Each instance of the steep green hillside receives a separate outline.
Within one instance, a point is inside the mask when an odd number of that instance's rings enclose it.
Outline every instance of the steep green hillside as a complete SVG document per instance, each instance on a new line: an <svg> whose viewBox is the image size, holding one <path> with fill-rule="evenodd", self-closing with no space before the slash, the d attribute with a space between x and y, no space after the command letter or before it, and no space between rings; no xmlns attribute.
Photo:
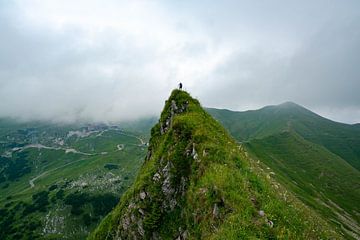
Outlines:
<svg viewBox="0 0 360 240"><path fill-rule="evenodd" d="M359 163L360 135L357 125L350 125L337 123L321 117L293 103L287 103L277 106L266 107L256 111L234 112L226 110L207 109L215 118L219 119L238 140L242 142L251 155L271 168L275 178L295 193L297 197L320 213L336 226L348 237L359 238L360 234L360 211L359 207L360 197L360 173L357 167Z"/></svg>
<svg viewBox="0 0 360 240"><path fill-rule="evenodd" d="M228 134L221 125L202 109L198 101L190 97L186 92L174 90L166 103L159 122L152 129L149 150L147 156L134 185L124 194L118 205L102 222L89 239L259 239L340 239L341 237L330 228L318 215L311 211L290 195L278 184L271 177L267 178L249 159L246 154Z"/></svg>
<svg viewBox="0 0 360 240"><path fill-rule="evenodd" d="M296 193L296 195L309 205L320 211L328 219L336 223L343 228L346 233L355 236L351 231L359 234L360 230L359 226L360 218L358 214L360 211L360 190L359 186L360 182L360 173L336 155L330 152L325 148L321 147L306 140L294 133L286 132L277 135L273 135L262 139L256 139L247 144L249 151L253 153L274 171L280 181L290 189Z"/></svg>
<svg viewBox="0 0 360 240"><path fill-rule="evenodd" d="M336 154L345 160L356 169L360 170L360 128L355 125L344 124L332 121L322 117L294 103L288 102L277 106L271 106L265 107L259 110L255 110L242 112L237 112L226 110L212 109L210 108L206 110L226 127L237 140L242 141L265 137L274 134L290 129L294 130L305 139L325 147L330 151Z"/></svg>
<svg viewBox="0 0 360 240"><path fill-rule="evenodd" d="M117 203L121 195L132 183L144 159L147 147L145 143L147 139L140 135L146 129L147 121L140 123L126 124L126 127L135 126L131 129L137 129L137 133L125 131L116 125L112 126L101 124L63 125L45 122L35 122L19 123L10 119L0 119L0 239L84 239L97 226L99 222Z"/></svg>

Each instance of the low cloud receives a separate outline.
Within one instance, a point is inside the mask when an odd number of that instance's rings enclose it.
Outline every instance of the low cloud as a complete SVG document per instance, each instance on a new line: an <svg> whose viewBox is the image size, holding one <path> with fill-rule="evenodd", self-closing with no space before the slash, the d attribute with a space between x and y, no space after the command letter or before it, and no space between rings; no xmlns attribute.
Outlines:
<svg viewBox="0 0 360 240"><path fill-rule="evenodd" d="M360 122L360 96L357 92L360 87L360 70L357 66L360 61L360 18L353 21L325 25L318 31L302 42L300 46L290 55L284 55L271 51L254 50L249 52L236 52L216 70L206 85L206 91L202 92L201 98L207 99L206 104L223 108L230 108L243 110L261 107L270 104L277 104L287 101L292 101L305 106L325 116L335 120L353 123ZM211 97L220 94L221 98L211 98Z"/></svg>
<svg viewBox="0 0 360 240"><path fill-rule="evenodd" d="M277 1L271 4L254 4L248 1L226 1L222 3L192 2L171 3L163 1L139 1L129 2L109 1L105 4L99 1L54 1L48 2L33 0L0 3L0 117L12 117L25 120L36 119L59 121L113 121L130 120L152 115L157 116L170 92L181 81L188 90L206 106L244 110L287 101L294 101L336 120L348 122L360 122L360 95L356 92L360 87L358 64L360 60L360 16L355 10L360 6L356 1L326 5L325 1L291 4L286 1Z"/></svg>

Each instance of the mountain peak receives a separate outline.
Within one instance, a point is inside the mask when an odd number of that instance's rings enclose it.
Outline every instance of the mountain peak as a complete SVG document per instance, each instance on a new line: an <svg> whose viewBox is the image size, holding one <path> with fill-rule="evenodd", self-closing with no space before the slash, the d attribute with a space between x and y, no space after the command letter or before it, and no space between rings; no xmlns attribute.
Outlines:
<svg viewBox="0 0 360 240"><path fill-rule="evenodd" d="M290 101L285 101L287 102L282 103L277 106L282 107L286 107L291 108L289 107L293 108L298 107L304 108L298 104L295 103Z"/></svg>
<svg viewBox="0 0 360 240"><path fill-rule="evenodd" d="M306 116L304 115L315 117L322 117L318 115L310 110L296 103L289 101L276 105L275 105L262 108L274 111L275 109L275 112L282 113L289 116L294 114L298 116L299 117Z"/></svg>
<svg viewBox="0 0 360 240"><path fill-rule="evenodd" d="M201 106L199 102L184 91L174 90L166 102L158 123L152 128L148 153L135 183L123 196L119 204L90 237L90 239L210 239L269 238L283 237L288 238L316 238L321 234L327 234L317 227L317 221L302 214L303 209L297 210L287 204L275 191L265 177L258 176L249 165L249 160L243 151L220 124L211 117Z"/></svg>

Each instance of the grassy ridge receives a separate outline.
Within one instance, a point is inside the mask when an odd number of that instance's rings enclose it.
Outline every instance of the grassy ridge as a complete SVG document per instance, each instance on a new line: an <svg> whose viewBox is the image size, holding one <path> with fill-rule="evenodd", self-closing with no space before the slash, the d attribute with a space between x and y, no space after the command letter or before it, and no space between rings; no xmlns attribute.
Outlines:
<svg viewBox="0 0 360 240"><path fill-rule="evenodd" d="M296 193L298 197L311 206L319 211L331 221L340 222L339 226L355 232L359 230L357 226L360 219L356 212L360 212L358 203L360 202L360 174L344 160L330 152L325 148L312 143L293 133L283 132L283 133L252 141L246 144L249 151L253 153L275 172L279 180L290 189ZM346 217L344 221L338 214Z"/></svg>
<svg viewBox="0 0 360 240"><path fill-rule="evenodd" d="M273 183L255 168L246 154L228 134L221 125L202 109L198 101L192 98L184 91L174 90L166 103L159 122L153 127L151 136L148 156L142 167L135 183L123 196L119 204L102 222L89 239L113 239L117 238L128 239L174 239L179 237L189 239L254 239L261 238L273 239L277 238L286 239L318 239L330 238L337 239L342 238L331 230L327 223L293 197L284 199L282 192L274 188Z"/></svg>
<svg viewBox="0 0 360 240"><path fill-rule="evenodd" d="M322 117L294 103L286 103L276 106L270 106L257 110L238 112L210 108L206 110L224 125L237 140L242 141L248 141L257 138L261 138L282 132L291 129L296 132L305 139L316 144L326 147L330 151L341 157L356 169L360 170L360 128L356 125L352 125L335 122Z"/></svg>
<svg viewBox="0 0 360 240"><path fill-rule="evenodd" d="M358 238L360 234L359 204L360 200L360 177L359 166L360 134L358 125L352 125L337 123L321 117L304 108L292 103L287 103L276 106L269 106L256 111L236 112L226 110L208 109L211 114L226 126L233 136L242 141L251 155L267 165L275 174L275 178L283 184L305 203L320 213L332 224L348 238Z"/></svg>

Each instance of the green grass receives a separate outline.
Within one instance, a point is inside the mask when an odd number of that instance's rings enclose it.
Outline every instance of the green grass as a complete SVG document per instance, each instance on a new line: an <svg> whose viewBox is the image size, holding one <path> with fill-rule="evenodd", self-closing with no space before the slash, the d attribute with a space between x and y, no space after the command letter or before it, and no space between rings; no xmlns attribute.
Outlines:
<svg viewBox="0 0 360 240"><path fill-rule="evenodd" d="M206 112L202 108L197 100L192 98L184 91L174 90L166 103L159 122L152 129L149 149L150 157L145 161L133 186L124 194L116 208L106 217L95 231L90 235L89 239L111 239L115 238L130 239L149 239L157 237L164 239L175 239L181 235L186 235L188 239L324 239L337 239L341 238L320 216L306 207L299 201L291 195L285 200L283 195L285 190L279 185L282 191L274 187L274 180L270 180L255 166L247 155L229 135L225 129ZM177 110L172 109L172 102L176 102ZM260 216L258 211L264 211L266 216ZM273 227L268 224L269 220L273 223Z"/></svg>
<svg viewBox="0 0 360 240"><path fill-rule="evenodd" d="M227 110L211 109L206 109L212 116L220 121L238 141L247 141L258 138L261 138L282 132L291 129L307 140L316 144L323 146L346 161L356 169L360 171L360 128L356 125L352 125L335 122L322 117L300 106L293 103L286 103L276 106L270 106L257 110L241 112L236 112Z"/></svg>
<svg viewBox="0 0 360 240"><path fill-rule="evenodd" d="M259 110L242 112L234 112L226 110L206 109L225 126L237 140L242 142L251 156L265 164L264 169L269 167L268 172L274 172L277 180L283 184L301 200L324 217L336 229L350 239L360 237L359 211L360 193L360 174L359 170L360 156L360 132L358 126L339 123L323 118L308 110L292 103L286 103L281 105L266 107Z"/></svg>
<svg viewBox="0 0 360 240"><path fill-rule="evenodd" d="M341 217L337 216L334 211L339 212L339 209L333 207L330 200L335 203L344 210L340 211L342 215L352 216L348 219L355 224L360 221L359 216L355 213L360 211L358 203L360 202L360 190L359 186L360 180L360 175L357 170L348 164L342 159L322 147L305 140L299 136L293 133L284 132L284 133L257 140L251 141L247 146L250 152L254 153L257 158L260 159L276 173L277 179L298 195L306 203L319 211L330 220L333 219L341 223L351 231L352 228L347 221L343 221ZM327 207L324 203L332 207L332 208Z"/></svg>
<svg viewBox="0 0 360 240"><path fill-rule="evenodd" d="M96 227L100 219L109 212L123 192L132 184L142 163L146 153L146 146L140 146L140 140L136 137L142 137L146 142L146 135L115 129L109 129L102 134L94 133L86 137L66 137L69 131L82 130L85 126L69 125L62 126L50 123L19 123L1 119L0 124L0 155L16 146L28 145L35 141L47 146L62 147L55 144L55 138L62 138L64 142L63 148L72 148L93 155L86 155L75 153L67 153L63 150L28 148L20 152L14 152L12 158L2 157L0 163L0 176L5 176L5 181L0 181L0 235L0 239L56 239L60 238L83 239ZM71 196L79 196L75 194L82 194L83 204L76 205L76 211L64 200ZM31 171L18 174L16 179L8 179L7 174L18 171L28 166ZM44 193L48 196L40 203L36 203L34 196L39 193ZM10 161L16 163L19 159L24 166L16 164L11 169L7 169ZM29 181L37 177L33 182L35 186L31 189ZM49 229L54 225L53 230L43 234L45 228ZM118 150L117 144L122 144L122 150ZM143 133L144 129L139 129L139 133ZM117 168L105 168L110 165ZM63 222L58 222L60 218L64 218ZM83 187L82 182L86 183Z"/></svg>

